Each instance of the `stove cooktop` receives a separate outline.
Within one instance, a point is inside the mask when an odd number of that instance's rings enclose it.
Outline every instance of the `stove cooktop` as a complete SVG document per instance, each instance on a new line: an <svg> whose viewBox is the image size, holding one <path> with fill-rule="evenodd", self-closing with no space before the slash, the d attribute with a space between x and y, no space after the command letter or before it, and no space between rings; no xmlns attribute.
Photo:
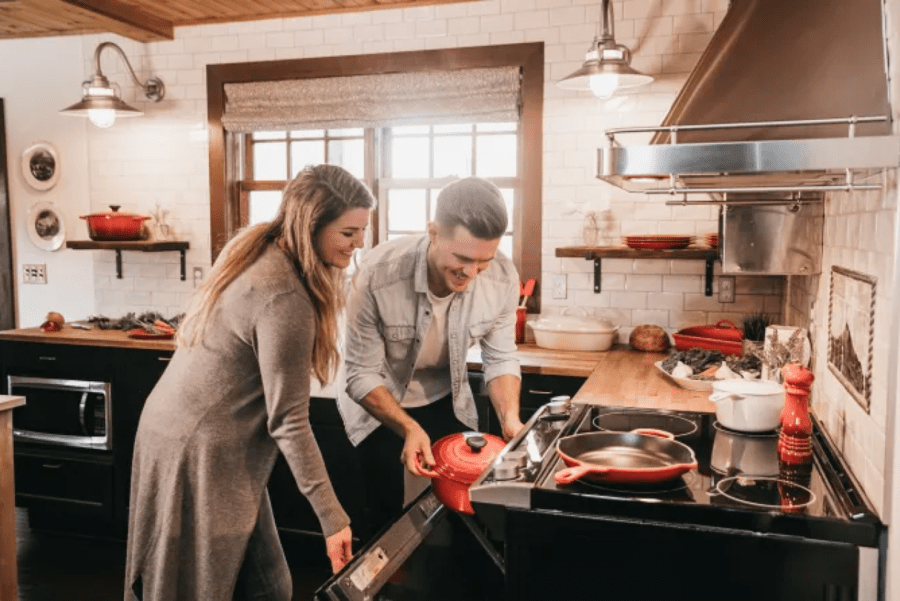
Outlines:
<svg viewBox="0 0 900 601"><path fill-rule="evenodd" d="M777 450L778 432L751 434L731 431L717 423L714 414L682 411L659 411L574 404L563 414L541 410L526 424L526 432L509 443L492 467L469 489L473 505L491 519L498 507L613 517L621 519L748 530L878 547L882 524L813 416L814 434L813 440L814 460L811 466L797 467L779 463ZM560 437L586 432L603 431L627 432L637 428L651 428L668 431L694 451L699 466L674 480L644 485L623 485L584 479L565 486L557 483L553 475L566 466L555 450Z"/></svg>
<svg viewBox="0 0 900 601"><path fill-rule="evenodd" d="M593 406L576 406L564 435L608 429L651 427L666 430L668 421L677 440L692 448L699 466L674 480L646 485L619 485L584 479L565 486L557 483L553 474L567 466L558 456L552 456L534 484L531 508L581 513L612 514L622 518L667 521L777 533L877 547L880 522L814 420L814 461L812 465L797 467L779 462L777 450L778 432L751 434L732 431L723 427L708 413L631 410Z"/></svg>

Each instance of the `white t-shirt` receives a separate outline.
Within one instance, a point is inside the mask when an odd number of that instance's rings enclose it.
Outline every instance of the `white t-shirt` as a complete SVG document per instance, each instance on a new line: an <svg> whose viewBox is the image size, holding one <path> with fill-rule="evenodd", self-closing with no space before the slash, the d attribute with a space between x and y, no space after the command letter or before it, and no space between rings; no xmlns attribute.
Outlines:
<svg viewBox="0 0 900 601"><path fill-rule="evenodd" d="M432 307L432 319L424 340L412 377L401 405L405 408L413 408L427 405L451 393L452 389L449 366L449 350L447 336L447 314L455 292L443 297L437 297L428 289L427 295Z"/></svg>

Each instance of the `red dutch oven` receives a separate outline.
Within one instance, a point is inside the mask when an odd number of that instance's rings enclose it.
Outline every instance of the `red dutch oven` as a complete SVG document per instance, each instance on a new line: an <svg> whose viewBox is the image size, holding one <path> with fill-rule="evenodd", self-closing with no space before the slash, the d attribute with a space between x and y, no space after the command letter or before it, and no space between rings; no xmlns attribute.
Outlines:
<svg viewBox="0 0 900 601"><path fill-rule="evenodd" d="M128 213L119 212L119 205L110 205L112 212L96 213L80 217L86 220L90 239L97 241L116 241L139 240L144 237L143 224L150 217Z"/></svg>
<svg viewBox="0 0 900 601"><path fill-rule="evenodd" d="M505 446L505 442L497 436L475 432L465 432L447 435L431 445L436 464L433 471L437 473L433 478L433 489L438 499L449 508L459 512L470 514L474 513L468 496L469 487L491 463Z"/></svg>

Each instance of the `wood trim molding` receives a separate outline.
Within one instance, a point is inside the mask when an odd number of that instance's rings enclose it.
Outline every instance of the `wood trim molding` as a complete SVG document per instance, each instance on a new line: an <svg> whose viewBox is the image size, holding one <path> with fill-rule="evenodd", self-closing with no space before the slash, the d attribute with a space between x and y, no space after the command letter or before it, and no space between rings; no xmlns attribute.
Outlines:
<svg viewBox="0 0 900 601"><path fill-rule="evenodd" d="M108 32L118 34L142 42L148 42L174 39L174 27L172 22L158 16L151 14L132 4L127 4L114 0L59 0L60 2L85 11L100 21L108 28Z"/></svg>
<svg viewBox="0 0 900 601"><path fill-rule="evenodd" d="M231 83L382 74L387 73L517 66L522 69L522 127L524 143L522 147L523 189L523 204L514 227L526 233L529 240L540 241L542 225L542 195L544 51L543 42L416 51L212 65L207 66L207 82L210 176L210 216L212 260L216 258L236 226L225 215L238 215L238 194L228 194L224 148L225 134L221 121L224 110L224 84ZM541 278L541 244L524 244L514 259L522 280ZM536 288L528 309L533 312L540 312L540 287Z"/></svg>
<svg viewBox="0 0 900 601"><path fill-rule="evenodd" d="M12 241L11 237L12 225L10 213L8 185L6 144L4 99L0 98L0 330L15 328L16 322L15 272L12 256Z"/></svg>

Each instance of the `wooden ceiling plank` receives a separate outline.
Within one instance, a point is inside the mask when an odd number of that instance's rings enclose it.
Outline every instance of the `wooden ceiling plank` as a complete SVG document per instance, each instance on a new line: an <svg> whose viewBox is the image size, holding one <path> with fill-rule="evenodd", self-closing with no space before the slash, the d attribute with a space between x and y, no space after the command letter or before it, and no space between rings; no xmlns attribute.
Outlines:
<svg viewBox="0 0 900 601"><path fill-rule="evenodd" d="M88 11L104 18L108 25L110 33L118 33L142 42L174 39L174 28L172 22L156 16L136 6L125 4L116 0L59 0L62 2ZM135 38L135 31L144 32L143 39Z"/></svg>

